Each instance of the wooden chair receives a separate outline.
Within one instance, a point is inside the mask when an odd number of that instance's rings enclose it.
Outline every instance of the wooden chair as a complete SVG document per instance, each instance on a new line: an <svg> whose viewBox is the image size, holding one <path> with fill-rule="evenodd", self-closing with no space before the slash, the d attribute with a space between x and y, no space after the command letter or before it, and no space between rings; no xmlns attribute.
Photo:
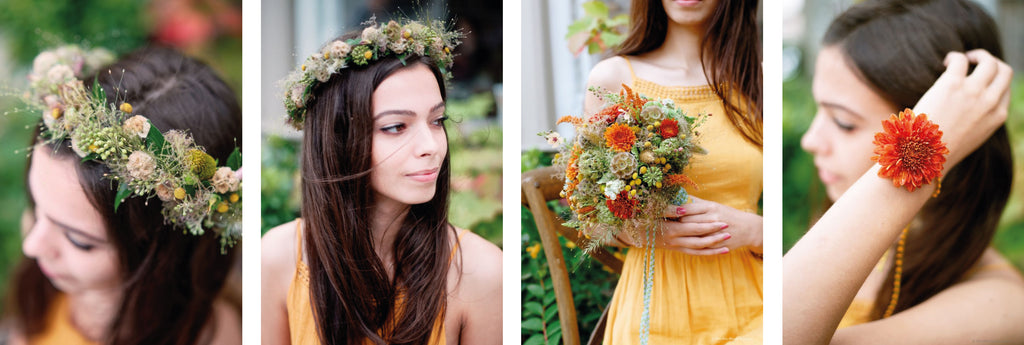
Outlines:
<svg viewBox="0 0 1024 345"><path fill-rule="evenodd" d="M522 174L522 202L533 214L552 278L562 331L563 345L581 345L577 321L577 315L567 268L558 238L559 234L583 247L587 244L588 240L579 236L577 231L562 225L563 221L548 208L547 202L559 199L564 179L564 171L553 167L546 167L532 170ZM601 246L591 256L617 273L621 274L623 262ZM586 344L601 344L607 319L608 307L603 312L594 331Z"/></svg>

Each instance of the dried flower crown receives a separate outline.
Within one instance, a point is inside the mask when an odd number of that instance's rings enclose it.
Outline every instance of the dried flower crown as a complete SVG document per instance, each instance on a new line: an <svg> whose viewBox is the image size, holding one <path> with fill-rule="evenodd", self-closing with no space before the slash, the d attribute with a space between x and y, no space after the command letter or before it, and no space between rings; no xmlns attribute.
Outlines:
<svg viewBox="0 0 1024 345"><path fill-rule="evenodd" d="M103 49L84 50L76 46L66 46L40 53L35 59L29 78L30 90L28 103L42 108L43 124L40 137L47 143L62 146L67 139L72 150L85 161L95 161L105 164L111 171L105 177L119 184L114 205L115 211L123 201L132 196L148 198L157 197L163 204L164 221L195 235L202 235L208 230L219 234L222 252L236 243L241 234L241 153L236 147L224 166L218 166L216 160L195 144L189 133L174 129L162 133L144 115L133 115L132 105L122 102L118 107L108 104L105 92L96 81L88 92L80 78L113 61L114 55Z"/></svg>
<svg viewBox="0 0 1024 345"><path fill-rule="evenodd" d="M404 64L407 57L414 55L424 56L433 60L447 80L451 78L450 68L453 62L453 50L460 42L463 35L458 31L448 31L441 22L433 21L422 23L417 21L405 20L401 23L392 20L385 24L377 24L374 17L362 24L367 26L362 32L359 38L332 41L323 47L320 52L313 54L305 59L302 65L280 82L285 91L284 103L288 116L287 122L297 129L302 130L305 118L307 105L316 86L329 80L332 75L352 66L364 66L389 56L397 56Z"/></svg>

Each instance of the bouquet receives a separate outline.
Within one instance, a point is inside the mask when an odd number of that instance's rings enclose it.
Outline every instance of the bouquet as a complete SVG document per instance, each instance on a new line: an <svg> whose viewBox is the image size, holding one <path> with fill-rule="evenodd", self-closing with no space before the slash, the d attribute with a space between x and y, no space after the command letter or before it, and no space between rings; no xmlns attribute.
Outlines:
<svg viewBox="0 0 1024 345"><path fill-rule="evenodd" d="M560 149L553 163L565 167L565 182L561 196L567 200L574 217L563 225L579 230L593 241L584 249L588 251L601 243L606 243L624 231L633 238L655 228L663 213L664 208L671 204L681 205L687 198L686 186L696 187L693 181L683 174L693 155L706 153L695 141L694 130L703 119L689 116L675 106L670 99L653 100L634 92L624 84L620 94L605 94L600 96L610 104L587 120L580 117L564 116L557 123L570 122L576 127L576 138L570 145L553 132L547 134L548 141Z"/></svg>

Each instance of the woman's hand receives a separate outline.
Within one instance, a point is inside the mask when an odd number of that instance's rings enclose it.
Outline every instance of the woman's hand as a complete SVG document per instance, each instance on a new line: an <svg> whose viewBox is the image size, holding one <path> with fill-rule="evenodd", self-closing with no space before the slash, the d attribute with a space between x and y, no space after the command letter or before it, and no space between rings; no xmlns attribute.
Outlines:
<svg viewBox="0 0 1024 345"><path fill-rule="evenodd" d="M950 153L947 159L944 174L981 145L1005 122L1008 113L1009 89L1013 74L1011 67L985 50L973 50L966 53L954 52L948 53L945 60L946 70L922 97L914 108L915 113L924 113L939 126ZM970 63L976 64L975 69L968 75L968 69Z"/></svg>
<svg viewBox="0 0 1024 345"><path fill-rule="evenodd" d="M691 196L691 202L681 206L670 206L664 210L661 231L655 236L655 247L674 250L691 255L712 255L723 254L742 247L747 247L760 254L762 245L762 216L737 210L731 207ZM631 238L622 240L634 246L643 241Z"/></svg>

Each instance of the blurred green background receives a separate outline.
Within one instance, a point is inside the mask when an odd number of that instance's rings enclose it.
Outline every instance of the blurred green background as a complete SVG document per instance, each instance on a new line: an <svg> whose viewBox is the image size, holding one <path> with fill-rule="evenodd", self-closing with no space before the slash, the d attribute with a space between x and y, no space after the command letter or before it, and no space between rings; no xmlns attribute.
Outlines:
<svg viewBox="0 0 1024 345"><path fill-rule="evenodd" d="M6 300L7 284L11 269L21 257L21 218L27 202L24 181L26 150L30 145L31 129L39 119L39 113L19 111L23 106L17 98L24 92L34 56L44 50L63 44L77 44L88 47L104 47L119 55L150 44L169 45L212 66L232 88L240 101L242 89L241 0L178 0L156 1L116 0L57 0L44 2L29 0L1 0L0 5L0 114L0 167L0 315Z"/></svg>

